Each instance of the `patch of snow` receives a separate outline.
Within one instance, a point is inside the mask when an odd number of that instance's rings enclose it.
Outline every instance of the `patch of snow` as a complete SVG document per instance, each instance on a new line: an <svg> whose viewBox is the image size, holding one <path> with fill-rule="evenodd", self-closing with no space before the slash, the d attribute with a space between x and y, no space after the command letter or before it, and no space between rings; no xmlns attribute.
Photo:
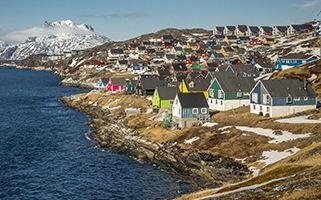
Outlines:
<svg viewBox="0 0 321 200"><path fill-rule="evenodd" d="M252 166L248 168L251 172L252 171L253 176L258 176L260 171L260 169L254 166Z"/></svg>
<svg viewBox="0 0 321 200"><path fill-rule="evenodd" d="M207 122L205 123L201 126L206 127L212 127L216 125L218 125L218 123L214 122Z"/></svg>
<svg viewBox="0 0 321 200"><path fill-rule="evenodd" d="M317 77L317 75L316 74L312 74L310 78L306 79L310 82L314 82L314 81Z"/></svg>
<svg viewBox="0 0 321 200"><path fill-rule="evenodd" d="M231 133L229 132L231 131L227 130L222 132L219 134L224 134Z"/></svg>
<svg viewBox="0 0 321 200"><path fill-rule="evenodd" d="M196 137L191 138L184 141L185 144L191 144L196 141L200 139L200 138L196 136Z"/></svg>
<svg viewBox="0 0 321 200"><path fill-rule="evenodd" d="M262 154L263 159L262 159L257 162L261 162L265 163L264 167L265 167L272 164L277 162L282 159L292 155L299 151L301 149L294 147L292 148L284 151L280 151L282 152L272 150L268 151L264 151Z"/></svg>
<svg viewBox="0 0 321 200"><path fill-rule="evenodd" d="M226 126L221 128L220 128L217 130L223 131L227 129L232 128L232 126Z"/></svg>
<svg viewBox="0 0 321 200"><path fill-rule="evenodd" d="M110 110L115 110L121 108L123 106L115 106L117 107L112 107L108 109Z"/></svg>
<svg viewBox="0 0 321 200"><path fill-rule="evenodd" d="M285 131L280 131L283 133L279 135L274 134L274 130L271 129L255 128L243 126L237 126L234 128L244 131L252 132L256 134L268 137L273 138L273 140L270 140L269 143L278 143L293 140L295 139L308 137L312 134L309 133L303 134L292 134L291 132Z"/></svg>
<svg viewBox="0 0 321 200"><path fill-rule="evenodd" d="M152 101L152 96L146 96L146 99Z"/></svg>
<svg viewBox="0 0 321 200"><path fill-rule="evenodd" d="M306 123L304 124L317 123L321 123L321 120L312 120L308 119L307 120L308 116L300 116L296 117L283 119L275 120L275 122L284 123L299 124Z"/></svg>

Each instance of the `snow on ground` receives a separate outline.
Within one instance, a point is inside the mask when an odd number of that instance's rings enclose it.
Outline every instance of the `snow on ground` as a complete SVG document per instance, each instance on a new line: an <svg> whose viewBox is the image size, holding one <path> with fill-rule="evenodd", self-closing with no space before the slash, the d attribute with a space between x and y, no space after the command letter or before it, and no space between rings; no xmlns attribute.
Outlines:
<svg viewBox="0 0 321 200"><path fill-rule="evenodd" d="M185 144L191 144L195 141L199 140L200 138L196 136L196 137L191 138L184 141Z"/></svg>
<svg viewBox="0 0 321 200"><path fill-rule="evenodd" d="M310 133L302 134L292 134L291 132L285 131L279 131L283 134L275 134L275 131L271 129L255 128L243 126L237 126L234 128L244 131L252 132L256 134L268 137L273 138L273 140L270 140L269 143L279 143L296 139L301 138L309 137L311 135Z"/></svg>
<svg viewBox="0 0 321 200"><path fill-rule="evenodd" d="M232 126L224 126L226 127L222 127L217 130L223 131L227 129L234 127Z"/></svg>
<svg viewBox="0 0 321 200"><path fill-rule="evenodd" d="M117 107L112 107L108 109L110 110L115 110L121 108L123 106L115 106Z"/></svg>
<svg viewBox="0 0 321 200"><path fill-rule="evenodd" d="M264 167L263 168L269 165L277 162L282 159L292 155L299 151L301 149L294 147L292 148L284 151L280 151L282 152L272 150L268 151L264 151L262 154L263 159L262 159L257 162L261 162L265 163Z"/></svg>
<svg viewBox="0 0 321 200"><path fill-rule="evenodd" d="M307 120L308 116L300 116L296 117L283 119L275 120L275 122L284 123L298 124L303 123L309 124L310 123L321 123L321 122L320 118L319 120L312 120L308 119Z"/></svg>
<svg viewBox="0 0 321 200"><path fill-rule="evenodd" d="M216 125L218 125L218 123L214 122L207 122L205 123L201 126L206 127L212 127Z"/></svg>
<svg viewBox="0 0 321 200"><path fill-rule="evenodd" d="M152 96L146 96L146 99L152 101Z"/></svg>

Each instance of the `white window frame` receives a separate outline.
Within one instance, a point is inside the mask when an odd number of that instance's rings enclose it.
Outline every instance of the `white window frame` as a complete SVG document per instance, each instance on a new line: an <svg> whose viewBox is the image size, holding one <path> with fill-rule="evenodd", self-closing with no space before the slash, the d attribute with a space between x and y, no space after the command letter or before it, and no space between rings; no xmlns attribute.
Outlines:
<svg viewBox="0 0 321 200"><path fill-rule="evenodd" d="M206 114L207 112L207 108L201 108L201 114Z"/></svg>
<svg viewBox="0 0 321 200"><path fill-rule="evenodd" d="M198 109L197 108L193 108L192 110L192 114L198 114Z"/></svg>
<svg viewBox="0 0 321 200"><path fill-rule="evenodd" d="M304 97L304 101L308 101L308 97Z"/></svg>
<svg viewBox="0 0 321 200"><path fill-rule="evenodd" d="M215 93L214 89L209 89L209 93L210 97L214 97L214 91Z"/></svg>
<svg viewBox="0 0 321 200"><path fill-rule="evenodd" d="M238 90L240 91L237 91L237 95L236 93L237 98L242 98L242 91Z"/></svg>
<svg viewBox="0 0 321 200"><path fill-rule="evenodd" d="M293 98L293 101L300 101L300 97L295 97L297 98Z"/></svg>
<svg viewBox="0 0 321 200"><path fill-rule="evenodd" d="M267 94L263 94L263 99L262 100L263 102L262 103L266 105L269 104L270 104L270 96Z"/></svg>
<svg viewBox="0 0 321 200"><path fill-rule="evenodd" d="M224 97L223 91L219 89L218 92L218 97L219 99L223 99Z"/></svg>
<svg viewBox="0 0 321 200"><path fill-rule="evenodd" d="M258 93L254 93L254 91L251 96L252 97L252 101L256 103L258 103Z"/></svg>

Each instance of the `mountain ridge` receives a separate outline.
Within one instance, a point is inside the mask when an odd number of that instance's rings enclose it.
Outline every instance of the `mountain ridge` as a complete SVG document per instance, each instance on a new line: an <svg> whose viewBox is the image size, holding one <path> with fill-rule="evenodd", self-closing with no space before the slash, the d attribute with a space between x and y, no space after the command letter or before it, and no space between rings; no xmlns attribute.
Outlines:
<svg viewBox="0 0 321 200"><path fill-rule="evenodd" d="M58 54L62 54L67 51L78 50L82 50L92 48L103 44L111 41L111 39L105 36L99 35L94 32L94 28L90 25L84 24L76 25L73 21L69 20L62 20L58 21L52 22L45 21L44 27L36 29L35 35L29 37L24 41L16 45L2 45L0 41L0 59L5 60L21 60L31 55L36 54L46 54L51 55Z"/></svg>

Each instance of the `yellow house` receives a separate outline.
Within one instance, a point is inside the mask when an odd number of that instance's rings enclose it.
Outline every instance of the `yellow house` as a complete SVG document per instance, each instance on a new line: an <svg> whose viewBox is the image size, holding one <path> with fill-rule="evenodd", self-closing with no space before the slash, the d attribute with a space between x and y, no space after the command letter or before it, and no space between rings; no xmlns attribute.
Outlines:
<svg viewBox="0 0 321 200"><path fill-rule="evenodd" d="M230 56L235 54L233 53L235 53L233 48L229 46L223 46L220 51L220 53L221 53L225 56Z"/></svg>
<svg viewBox="0 0 321 200"><path fill-rule="evenodd" d="M266 38L263 40L263 44L268 45L274 45L275 43L275 42L274 38Z"/></svg>
<svg viewBox="0 0 321 200"><path fill-rule="evenodd" d="M181 84L179 85L179 89L181 93L203 93L206 99L207 97L208 99L208 92L207 90L210 85L210 81L206 79L184 79L186 80L182 80Z"/></svg>

